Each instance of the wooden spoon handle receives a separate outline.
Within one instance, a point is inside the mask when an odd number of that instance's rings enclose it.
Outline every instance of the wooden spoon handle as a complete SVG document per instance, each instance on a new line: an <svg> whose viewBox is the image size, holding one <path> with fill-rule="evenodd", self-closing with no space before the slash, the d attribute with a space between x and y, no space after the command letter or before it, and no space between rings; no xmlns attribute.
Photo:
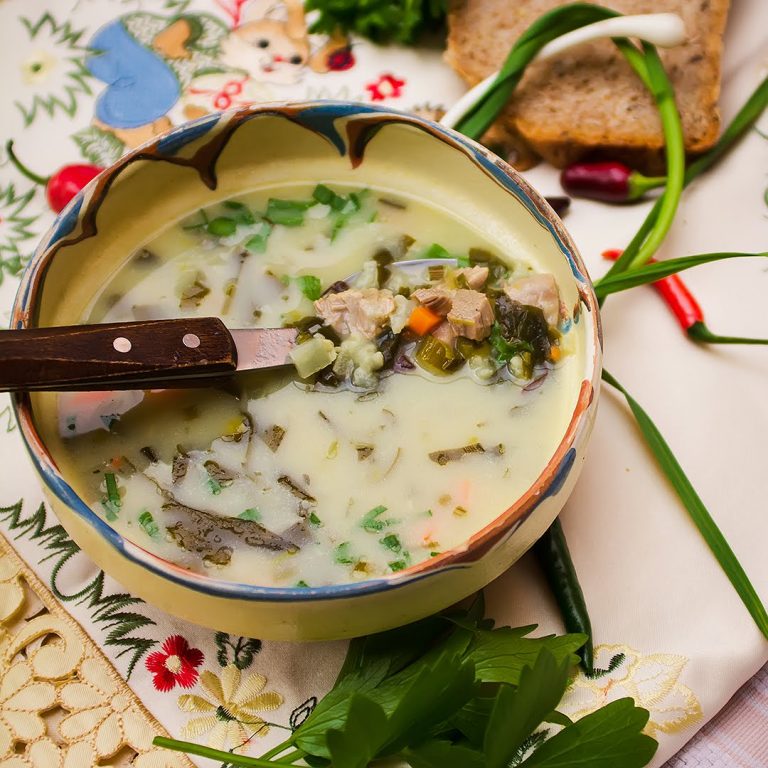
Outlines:
<svg viewBox="0 0 768 768"><path fill-rule="evenodd" d="M231 334L219 318L185 318L177 319L29 329L0 332L0 391L45 390L53 391L126 389L132 383L138 390L149 386L184 387L208 384L210 378L225 378L237 369L237 352Z"/></svg>

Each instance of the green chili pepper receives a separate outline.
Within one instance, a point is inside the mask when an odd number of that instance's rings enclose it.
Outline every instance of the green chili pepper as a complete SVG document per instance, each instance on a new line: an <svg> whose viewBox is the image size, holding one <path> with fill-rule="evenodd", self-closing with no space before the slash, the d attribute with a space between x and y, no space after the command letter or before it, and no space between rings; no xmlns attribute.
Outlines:
<svg viewBox="0 0 768 768"><path fill-rule="evenodd" d="M570 554L561 524L558 517L534 546L534 552L545 574L548 583L562 614L567 631L587 635L587 641L579 652L582 666L587 675L593 674L594 665L592 633L591 624L583 594Z"/></svg>

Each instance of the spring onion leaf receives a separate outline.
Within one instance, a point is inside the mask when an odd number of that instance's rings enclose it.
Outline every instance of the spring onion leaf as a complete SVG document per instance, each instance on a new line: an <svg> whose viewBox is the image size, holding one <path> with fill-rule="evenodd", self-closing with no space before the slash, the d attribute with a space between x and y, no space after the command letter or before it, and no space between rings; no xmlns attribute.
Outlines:
<svg viewBox="0 0 768 768"><path fill-rule="evenodd" d="M259 509L255 507L246 509L237 516L240 519L249 521L258 522L263 518Z"/></svg>
<svg viewBox="0 0 768 768"><path fill-rule="evenodd" d="M152 515L148 510L144 509L138 516L138 522L145 532L152 538L157 538L159 535L159 528Z"/></svg>
<svg viewBox="0 0 768 768"><path fill-rule="evenodd" d="M322 293L322 287L320 279L313 275L302 275L295 279L302 293L309 299L313 301L319 299Z"/></svg>
<svg viewBox="0 0 768 768"><path fill-rule="evenodd" d="M106 498L101 500L102 506L105 511L105 516L108 521L113 521L117 519L122 503L117 483L115 474L110 472L105 472L104 475L106 490Z"/></svg>
<svg viewBox="0 0 768 768"><path fill-rule="evenodd" d="M306 210L316 203L314 200L306 201L287 200L275 198L269 198L265 216L272 224L279 224L290 227L301 226L304 222L304 218Z"/></svg>
<svg viewBox="0 0 768 768"><path fill-rule="evenodd" d="M381 544L391 551L396 552L400 552L402 548L401 542L396 534L389 534L380 540Z"/></svg>
<svg viewBox="0 0 768 768"><path fill-rule="evenodd" d="M387 507L379 505L373 508L365 514L360 524L362 528L368 532L373 533L379 532L392 523L394 521L388 520L385 521L378 519L383 513L387 511Z"/></svg>
<svg viewBox="0 0 768 768"><path fill-rule="evenodd" d="M228 237L235 233L237 227L237 223L233 218L225 217L216 217L207 224L206 229L209 234L218 237Z"/></svg>
<svg viewBox="0 0 768 768"><path fill-rule="evenodd" d="M250 251L256 253L264 253L266 250L268 240L272 230L272 226L269 222L263 221L259 223L259 228L245 243L245 247Z"/></svg>
<svg viewBox="0 0 768 768"><path fill-rule="evenodd" d="M334 551L334 559L337 564L351 564L355 562L355 560L350 551L350 542L343 542L336 547Z"/></svg>
<svg viewBox="0 0 768 768"><path fill-rule="evenodd" d="M688 479L669 446L654 423L645 411L612 375L604 369L602 375L602 379L623 394L650 450L712 552L764 636L768 639L768 613L735 554Z"/></svg>
<svg viewBox="0 0 768 768"><path fill-rule="evenodd" d="M616 274L608 273L594 284L597 297L602 298L612 293L618 292L653 282L693 267L712 262L733 258L754 257L763 258L768 257L768 252L756 253L732 252L701 254L659 261Z"/></svg>
<svg viewBox="0 0 768 768"><path fill-rule="evenodd" d="M447 259L452 258L452 254L448 250L438 243L433 243L420 254L419 258L426 259Z"/></svg>

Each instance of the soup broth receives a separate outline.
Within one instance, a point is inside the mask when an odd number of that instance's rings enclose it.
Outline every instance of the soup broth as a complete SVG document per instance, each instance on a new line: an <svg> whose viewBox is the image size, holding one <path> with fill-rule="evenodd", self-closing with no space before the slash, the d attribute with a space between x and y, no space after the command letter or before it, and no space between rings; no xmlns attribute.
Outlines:
<svg viewBox="0 0 768 768"><path fill-rule="evenodd" d="M391 575L461 544L496 518L535 482L564 434L579 390L579 331L548 270L521 254L503 252L470 223L423 200L381 190L318 184L257 191L191 214L140 247L105 283L82 320L89 323L217 315L231 328L297 326L299 344L292 354L296 368L238 374L226 385L204 389L111 393L65 393L58 397L61 466L82 498L126 538L185 568L234 581L270 586L322 586ZM413 268L399 263L427 259Z"/></svg>

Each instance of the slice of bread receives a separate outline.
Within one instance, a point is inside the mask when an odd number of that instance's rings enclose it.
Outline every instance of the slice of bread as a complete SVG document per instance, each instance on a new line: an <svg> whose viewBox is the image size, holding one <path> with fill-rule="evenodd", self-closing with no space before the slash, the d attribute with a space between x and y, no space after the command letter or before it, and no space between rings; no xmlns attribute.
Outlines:
<svg viewBox="0 0 768 768"><path fill-rule="evenodd" d="M528 68L509 105L495 125L497 135L503 135L516 150L519 166L530 165L531 150L559 168L587 154L621 159L650 173L663 168L663 133L654 100L610 40L602 40L577 46L551 59L534 63ZM624 13L676 12L684 19L688 39L681 47L659 51L675 90L684 130L686 151L699 154L714 144L719 132L718 103L722 39L730 0L592 0ZM536 18L555 7L564 5L566 0L456 0L449 13L447 61L472 86L501 66L513 43Z"/></svg>

